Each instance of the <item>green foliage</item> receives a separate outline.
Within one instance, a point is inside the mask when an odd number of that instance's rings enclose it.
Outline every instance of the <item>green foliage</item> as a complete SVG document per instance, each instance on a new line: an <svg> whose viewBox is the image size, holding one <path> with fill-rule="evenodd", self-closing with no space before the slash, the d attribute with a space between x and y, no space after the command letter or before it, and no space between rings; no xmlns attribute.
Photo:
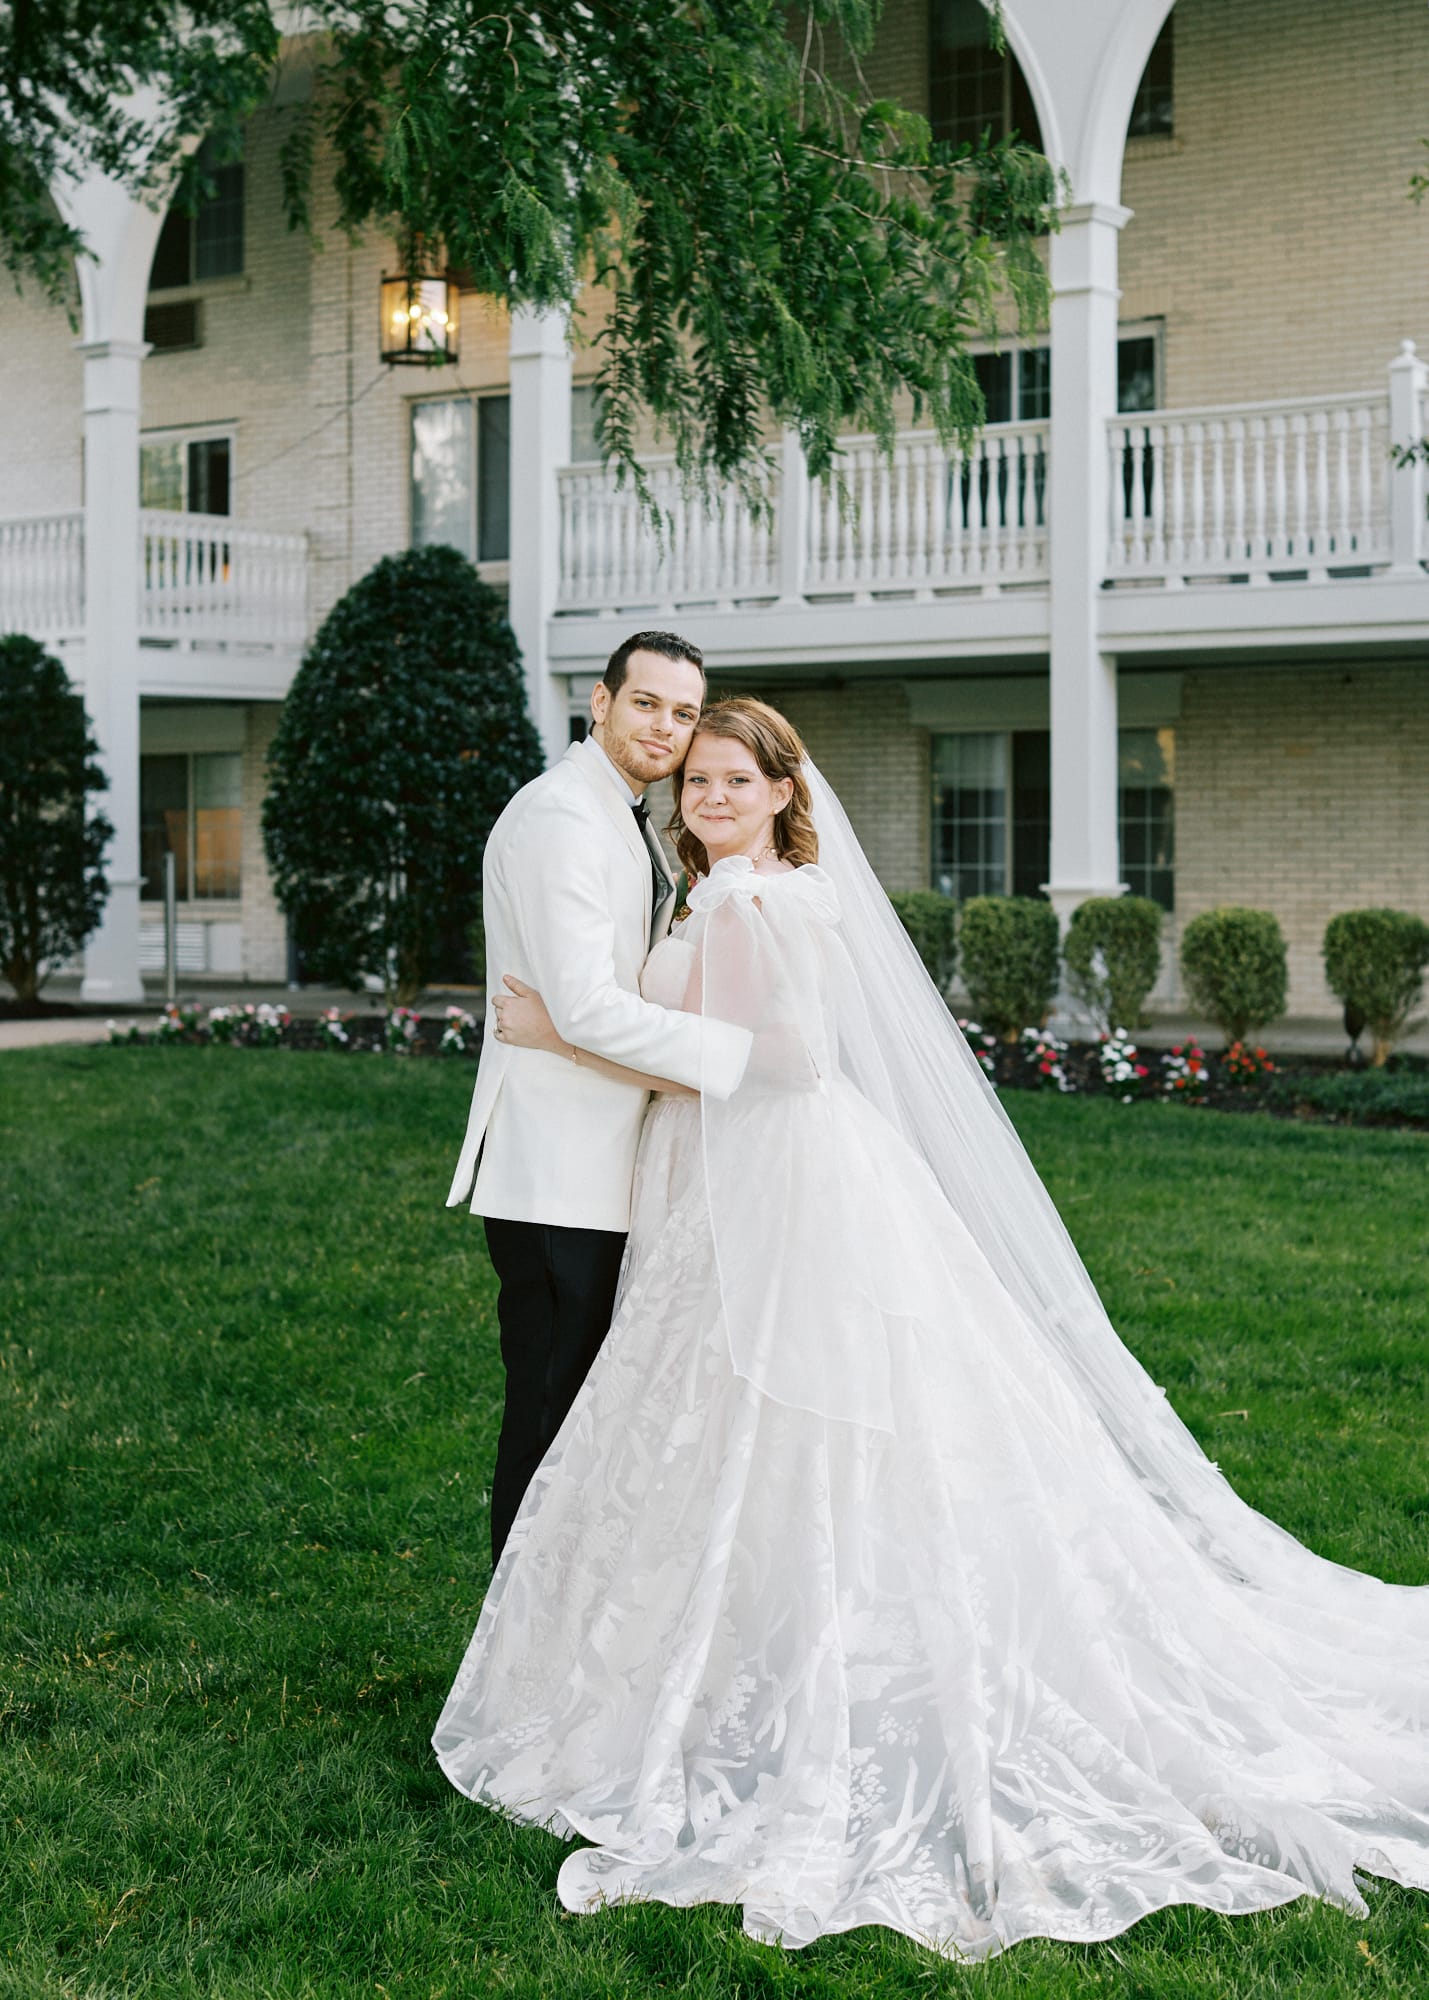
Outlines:
<svg viewBox="0 0 1429 2000"><path fill-rule="evenodd" d="M1373 1123L1379 1121L1404 1121L1429 1127L1429 1074L1421 1069L1409 1070L1377 1068L1359 1071L1279 1073L1268 1083L1267 1096L1269 1103L1289 1108L1325 1113L1353 1123Z"/></svg>
<svg viewBox="0 0 1429 2000"><path fill-rule="evenodd" d="M1425 967L1429 964L1429 924L1416 915L1390 908L1371 908L1341 913L1330 920L1324 935L1323 952L1328 984L1345 1006L1361 1014L1374 1037L1374 1064L1382 1067L1423 995Z"/></svg>
<svg viewBox="0 0 1429 2000"><path fill-rule="evenodd" d="M1159 973L1163 911L1148 897L1092 897L1074 909L1062 951L1070 989L1100 1029L1109 1033L1118 1028L1133 1029L1144 1025L1144 1002Z"/></svg>
<svg viewBox="0 0 1429 2000"><path fill-rule="evenodd" d="M1058 923L1050 903L1034 898L998 896L973 897L963 905L960 935L962 974L974 1012L982 1024L1008 1041L1015 1041L1026 1027L1042 1027L1051 1008L1058 985Z"/></svg>
<svg viewBox="0 0 1429 2000"><path fill-rule="evenodd" d="M18 634L0 638L0 788L0 971L23 1003L35 1003L51 963L73 954L98 925L108 893L101 863L113 829L101 813L88 811L88 795L107 789L108 781L98 763L99 746L90 734L83 699L70 685L61 664L31 638Z"/></svg>
<svg viewBox="0 0 1429 2000"><path fill-rule="evenodd" d="M899 919L914 945L927 971L941 992L945 991L953 976L957 956L956 933L957 908L952 899L929 890L891 893L890 900Z"/></svg>
<svg viewBox="0 0 1429 2000"><path fill-rule="evenodd" d="M502 1397L493 1280L473 1218L441 1206L471 1092L464 1064L323 1062L275 1051L51 1049L6 1054L0 1096L0 1315L6 1394L0 1401L5 1839L0 1844L0 1990L8 2000L382 2000L499 2000L1168 2000L1406 2000L1423 1989L1424 1896L1377 1883L1364 1918L1313 1901L1237 1920L1184 1907L1147 1918L1105 1947L1034 1940L970 1972L873 1927L786 1954L743 1936L739 1910L636 1904L573 1920L554 1894L567 1843L470 1805L437 1770L427 1739L475 1624L488 1575L486 1495ZM1245 1498L1329 1558L1410 1585L1426 1581L1424 1135L1179 1112L1012 1092L1007 1105L1131 1348Z"/></svg>
<svg viewBox="0 0 1429 2000"><path fill-rule="evenodd" d="M515 790L542 769L540 745L526 711L518 651L500 599L455 550L436 545L384 559L350 590L324 621L294 681L270 755L270 787L263 809L263 836L278 899L294 924L311 976L353 986L372 973L383 980L389 1005L408 1004L461 941L480 903L482 854L491 825Z"/></svg>
<svg viewBox="0 0 1429 2000"><path fill-rule="evenodd" d="M1180 955L1183 978L1192 1006L1222 1030L1227 1046L1244 1038L1250 1030L1276 1019L1285 1012L1287 985L1286 949L1280 927L1273 913L1227 904L1203 913L1188 922L1181 939Z"/></svg>
<svg viewBox="0 0 1429 2000"><path fill-rule="evenodd" d="M61 177L80 182L93 170L113 175L152 200L168 196L177 169L179 199L192 203L204 185L197 156L178 158L181 135L210 133L221 155L235 153L245 118L266 96L279 41L275 7L267 0L42 0L21 0L0 10L0 258L15 277L32 276L48 294L72 307L73 261L84 245L54 204L52 190Z"/></svg>

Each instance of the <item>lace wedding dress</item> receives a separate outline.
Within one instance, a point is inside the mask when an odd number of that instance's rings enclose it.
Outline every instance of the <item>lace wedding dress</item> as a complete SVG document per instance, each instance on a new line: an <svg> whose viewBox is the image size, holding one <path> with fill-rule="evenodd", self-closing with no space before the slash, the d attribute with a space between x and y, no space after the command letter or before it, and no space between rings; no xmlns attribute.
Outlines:
<svg viewBox="0 0 1429 2000"><path fill-rule="evenodd" d="M1171 1903L1248 1913L1310 1893L1362 1911L1355 1869L1429 1886L1429 1592L1393 1588L1315 1558L1236 1498L1123 1348L1099 1350L1091 1305L1042 1302L998 1243L992 1208L974 1229L976 1186L1001 1172L993 1124L969 1122L970 1180L960 1196L910 1138L927 1106L898 1116L852 1075L853 1005L811 1030L822 990L847 973L837 883L817 867L766 878L731 860L700 886L696 915L650 957L643 988L652 1001L744 1020L755 1035L749 1086L720 1112L691 1100L657 1099L645 1126L621 1301L601 1355L528 1494L433 1739L444 1772L463 1793L587 1842L562 1863L558 1894L573 1912L626 1898L742 1904L747 1932L791 1947L866 1923L894 1927L955 1958L981 1959L1030 1934L1091 1942ZM1005 1225L1026 1264L1055 1241L1030 1193ZM890 942L867 991L896 989Z"/></svg>

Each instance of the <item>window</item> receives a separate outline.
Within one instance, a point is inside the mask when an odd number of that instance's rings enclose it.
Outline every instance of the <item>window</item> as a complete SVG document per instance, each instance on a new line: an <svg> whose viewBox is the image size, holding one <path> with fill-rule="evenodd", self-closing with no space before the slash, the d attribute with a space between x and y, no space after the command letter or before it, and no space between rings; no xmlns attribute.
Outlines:
<svg viewBox="0 0 1429 2000"><path fill-rule="evenodd" d="M177 900L235 900L241 894L241 755L237 752L143 755L140 760L140 820L141 898L163 900L166 853L174 853Z"/></svg>
<svg viewBox="0 0 1429 2000"><path fill-rule="evenodd" d="M510 400L506 395L418 402L412 406L411 537L414 547L444 542L476 562L507 561L510 547Z"/></svg>
<svg viewBox="0 0 1429 2000"><path fill-rule="evenodd" d="M1042 144L1039 124L1023 72L1012 53L999 54L991 44L989 11L980 0L934 0L930 10L930 117L934 138L956 145L975 143L987 131L995 142L1015 135L1040 153Z"/></svg>
<svg viewBox="0 0 1429 2000"><path fill-rule="evenodd" d="M986 408L987 424L1042 421L1050 417L1052 395L1051 350L1046 345L1030 348L974 353L971 360ZM1117 346L1117 408L1123 412L1155 409L1158 405L1159 369L1159 341L1156 332L1138 332L1120 337Z"/></svg>
<svg viewBox="0 0 1429 2000"><path fill-rule="evenodd" d="M1174 730L1165 728L1124 730L1119 734L1119 833L1122 875L1131 893L1148 897L1168 911L1174 908Z"/></svg>
<svg viewBox="0 0 1429 2000"><path fill-rule="evenodd" d="M221 163L211 141L205 141L198 152L201 171L214 187L213 197L201 202L197 213L191 216L176 204L169 210L159 236L150 270L149 287L151 291L185 286L198 281L242 274L244 255L244 167L241 161Z"/></svg>
<svg viewBox="0 0 1429 2000"><path fill-rule="evenodd" d="M599 398L595 384L575 385L572 390L571 455L570 463L574 465L599 462L601 455L596 435Z"/></svg>
<svg viewBox="0 0 1429 2000"><path fill-rule="evenodd" d="M1137 90L1128 127L1128 137L1156 137L1173 135L1174 126L1174 12L1166 20L1154 44Z"/></svg>
<svg viewBox="0 0 1429 2000"><path fill-rule="evenodd" d="M140 458L141 508L178 511L228 516L231 510L233 439L227 436L192 439L153 438L141 441Z"/></svg>
<svg viewBox="0 0 1429 2000"><path fill-rule="evenodd" d="M959 900L982 894L1039 895L1050 871L1050 733L1045 730L934 735L932 887ZM1118 813L1122 876L1133 893L1148 896L1168 910L1174 907L1174 730L1127 729L1119 733Z"/></svg>

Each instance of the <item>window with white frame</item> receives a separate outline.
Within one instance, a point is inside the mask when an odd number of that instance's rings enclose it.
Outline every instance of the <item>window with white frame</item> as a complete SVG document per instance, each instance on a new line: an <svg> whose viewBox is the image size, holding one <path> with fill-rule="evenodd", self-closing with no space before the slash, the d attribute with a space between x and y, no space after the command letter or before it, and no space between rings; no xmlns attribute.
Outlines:
<svg viewBox="0 0 1429 2000"><path fill-rule="evenodd" d="M234 444L231 434L208 433L203 435L151 434L140 441L140 503L142 508L228 516L232 510Z"/></svg>
<svg viewBox="0 0 1429 2000"><path fill-rule="evenodd" d="M510 552L510 399L505 394L417 401L411 405L411 539L413 547L440 543L455 547L475 563L506 562Z"/></svg>
<svg viewBox="0 0 1429 2000"><path fill-rule="evenodd" d="M985 131L997 142L1015 135L1040 153L1042 145L1039 123L1024 73L1011 51L1000 52L992 45L990 13L982 0L932 0L929 13L929 111L934 137L954 145L975 144Z"/></svg>
<svg viewBox="0 0 1429 2000"><path fill-rule="evenodd" d="M1128 137L1170 137L1174 132L1174 12L1167 17L1154 43L1135 96L1128 126Z"/></svg>
<svg viewBox="0 0 1429 2000"><path fill-rule="evenodd" d="M149 291L173 289L216 278L240 275L244 267L244 168L242 160L223 161L211 141L205 140L199 151L199 166L212 191L192 215L176 205L170 207L157 242L149 276Z"/></svg>
<svg viewBox="0 0 1429 2000"><path fill-rule="evenodd" d="M228 752L144 754L140 759L140 830L141 898L160 901L165 894L165 855L174 854L177 900L236 900L241 896L242 754Z"/></svg>
<svg viewBox="0 0 1429 2000"><path fill-rule="evenodd" d="M981 894L1039 895L1050 874L1050 733L1042 729L938 734L932 738L932 888L958 900ZM1168 910L1174 908L1174 729L1125 729L1119 732L1118 811L1122 876L1133 893L1147 896Z"/></svg>

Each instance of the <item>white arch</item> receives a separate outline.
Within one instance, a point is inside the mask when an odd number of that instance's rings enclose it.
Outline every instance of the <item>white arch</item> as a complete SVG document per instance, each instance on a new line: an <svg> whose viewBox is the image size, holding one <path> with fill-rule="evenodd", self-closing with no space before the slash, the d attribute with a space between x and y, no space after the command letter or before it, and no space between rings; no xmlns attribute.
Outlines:
<svg viewBox="0 0 1429 2000"><path fill-rule="evenodd" d="M1125 136L1135 94L1156 37L1172 8L1171 0L1063 0L1003 0L1007 41L1022 67L1037 110L1047 157L1066 171L1070 181L1069 206L1119 204Z"/></svg>

